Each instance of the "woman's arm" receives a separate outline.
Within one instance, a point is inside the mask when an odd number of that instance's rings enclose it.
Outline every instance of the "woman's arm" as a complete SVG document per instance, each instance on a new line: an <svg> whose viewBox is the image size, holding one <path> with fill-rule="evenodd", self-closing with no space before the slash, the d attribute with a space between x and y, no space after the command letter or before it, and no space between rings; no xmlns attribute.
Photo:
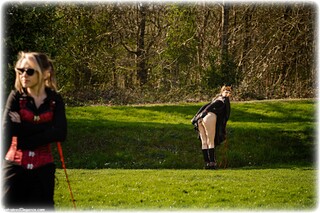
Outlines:
<svg viewBox="0 0 320 213"><path fill-rule="evenodd" d="M211 112L216 113L214 114L220 113L224 106L224 101L220 99L216 99L215 101L211 102L211 104L207 106L204 110L204 112Z"/></svg>
<svg viewBox="0 0 320 213"><path fill-rule="evenodd" d="M44 124L45 126L44 130L32 135L26 136L20 139L20 147L23 149L33 149L39 146L55 142L62 142L66 140L67 132L67 123L65 111L65 106L64 102L62 98L59 94L56 94L54 99L55 103L54 112L52 123L49 124L51 125Z"/></svg>
<svg viewBox="0 0 320 213"><path fill-rule="evenodd" d="M18 136L19 134L20 123L14 122L12 122L10 115L12 113L17 113L19 110L19 96L17 91L11 91L11 92L8 97L7 100L4 110L2 120L2 146L1 144L4 153L6 153L11 145L11 141L13 136Z"/></svg>

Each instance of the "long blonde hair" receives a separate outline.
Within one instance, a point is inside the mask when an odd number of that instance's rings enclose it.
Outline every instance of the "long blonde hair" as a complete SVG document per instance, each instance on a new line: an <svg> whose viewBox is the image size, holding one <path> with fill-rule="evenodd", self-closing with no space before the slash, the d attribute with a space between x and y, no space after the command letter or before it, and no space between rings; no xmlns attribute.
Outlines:
<svg viewBox="0 0 320 213"><path fill-rule="evenodd" d="M51 60L46 54L37 52L24 52L20 51L18 55L18 59L15 66L16 75L15 84L15 88L21 93L23 93L23 88L20 79L18 71L18 68L21 68L21 64L23 60L26 60L34 65L33 69L38 73L38 81L40 85L44 84L46 88L47 87L55 91L57 91L57 86L55 76L54 68ZM46 71L48 71L49 75L44 79L42 74ZM41 88L40 86L39 89Z"/></svg>

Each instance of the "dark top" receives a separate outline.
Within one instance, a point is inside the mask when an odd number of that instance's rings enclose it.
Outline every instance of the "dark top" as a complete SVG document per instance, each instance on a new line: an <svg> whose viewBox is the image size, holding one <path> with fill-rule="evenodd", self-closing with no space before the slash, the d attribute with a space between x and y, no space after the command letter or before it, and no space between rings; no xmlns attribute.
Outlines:
<svg viewBox="0 0 320 213"><path fill-rule="evenodd" d="M222 143L226 138L226 125L228 120L230 116L230 111L231 111L229 98L219 95L211 102L201 107L192 120L193 125L197 125L197 121L201 118L204 118L207 114L209 112L215 113L217 116L216 129L215 142L215 146L216 146Z"/></svg>
<svg viewBox="0 0 320 213"><path fill-rule="evenodd" d="M12 91L8 97L3 116L3 126L2 130L3 142L2 146L4 154L7 152L10 146L12 136L18 136L18 149L27 150L32 150L43 145L55 142L61 142L66 139L67 131L67 122L65 112L65 105L61 96L61 95L50 89L46 88L47 97L41 105L37 108L32 97L28 96L24 93L21 93L17 91ZM31 116L36 119L29 120L21 118L21 123L15 123L11 121L9 114L10 111L19 112L20 116L23 111L25 117ZM37 120L40 118L48 117L49 112L53 119L49 119ZM21 111L21 107L25 108Z"/></svg>

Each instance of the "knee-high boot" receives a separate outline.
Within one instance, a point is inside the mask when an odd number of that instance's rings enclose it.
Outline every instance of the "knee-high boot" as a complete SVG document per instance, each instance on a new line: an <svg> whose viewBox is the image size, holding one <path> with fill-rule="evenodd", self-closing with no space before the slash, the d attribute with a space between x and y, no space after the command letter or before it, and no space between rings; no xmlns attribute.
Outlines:
<svg viewBox="0 0 320 213"><path fill-rule="evenodd" d="M210 162L208 149L202 149L202 151L204 159L205 165L205 169L208 169L209 167L209 162Z"/></svg>
<svg viewBox="0 0 320 213"><path fill-rule="evenodd" d="M208 149L210 163L209 164L210 169L215 169L216 167L215 152L214 148L210 148L212 149Z"/></svg>

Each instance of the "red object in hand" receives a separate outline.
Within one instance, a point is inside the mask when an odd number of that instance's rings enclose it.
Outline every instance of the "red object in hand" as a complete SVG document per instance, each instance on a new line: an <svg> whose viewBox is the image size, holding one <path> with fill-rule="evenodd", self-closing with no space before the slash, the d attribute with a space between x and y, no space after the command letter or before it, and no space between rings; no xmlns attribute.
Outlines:
<svg viewBox="0 0 320 213"><path fill-rule="evenodd" d="M19 165L21 165L22 161L22 154L23 154L21 150L20 149L18 150L17 148L18 140L16 136L13 136L12 139L11 145L7 153L6 154L5 159L9 161L14 162Z"/></svg>

